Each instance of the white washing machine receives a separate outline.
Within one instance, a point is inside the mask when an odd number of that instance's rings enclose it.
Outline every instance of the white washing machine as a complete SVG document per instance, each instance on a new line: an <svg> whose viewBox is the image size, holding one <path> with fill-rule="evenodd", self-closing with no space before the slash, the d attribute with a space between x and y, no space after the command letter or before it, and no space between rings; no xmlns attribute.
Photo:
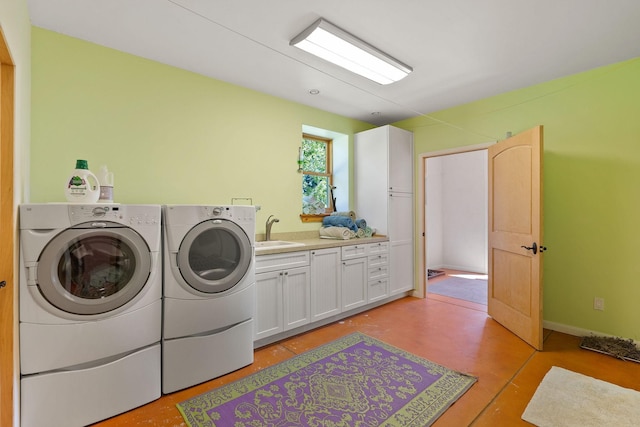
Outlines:
<svg viewBox="0 0 640 427"><path fill-rule="evenodd" d="M129 410L158 398L161 394L161 320L162 300L161 209L160 205L76 204L26 204L20 206L20 312L21 425L25 427L38 426L83 426Z"/></svg>
<svg viewBox="0 0 640 427"><path fill-rule="evenodd" d="M164 249L164 293L162 357L162 393L170 393L223 375L253 363L253 322L255 299L255 275L254 258L255 230L255 206L222 206L169 205L163 207Z"/></svg>

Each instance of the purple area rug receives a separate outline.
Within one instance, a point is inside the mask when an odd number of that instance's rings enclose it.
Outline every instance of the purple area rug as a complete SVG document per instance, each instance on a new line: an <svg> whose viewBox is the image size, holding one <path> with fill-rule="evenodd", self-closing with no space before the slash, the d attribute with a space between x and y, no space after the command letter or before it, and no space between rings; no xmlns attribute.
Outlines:
<svg viewBox="0 0 640 427"><path fill-rule="evenodd" d="M403 426L424 427L430 425L476 382L477 378L451 370L360 333L354 333L270 367L245 378L176 404L188 426L248 427L321 426Z"/></svg>

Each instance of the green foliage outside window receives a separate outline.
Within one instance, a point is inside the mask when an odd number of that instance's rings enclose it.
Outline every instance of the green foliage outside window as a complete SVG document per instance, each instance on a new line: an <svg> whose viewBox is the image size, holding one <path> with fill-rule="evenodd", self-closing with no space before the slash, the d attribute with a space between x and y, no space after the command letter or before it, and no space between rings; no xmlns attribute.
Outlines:
<svg viewBox="0 0 640 427"><path fill-rule="evenodd" d="M324 213L327 208L331 208L330 203L330 187L331 183L330 164L330 140L314 139L304 136L302 142L303 156L302 165L303 214L317 214Z"/></svg>

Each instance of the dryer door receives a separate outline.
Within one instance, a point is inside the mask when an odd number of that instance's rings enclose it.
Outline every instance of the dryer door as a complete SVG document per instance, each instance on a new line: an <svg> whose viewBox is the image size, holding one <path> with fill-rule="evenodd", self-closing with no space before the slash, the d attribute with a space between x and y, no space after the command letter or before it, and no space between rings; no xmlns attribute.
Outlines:
<svg viewBox="0 0 640 427"><path fill-rule="evenodd" d="M141 236L133 230L116 223L106 222L82 224L64 231L59 234L45 247L40 256L37 269L37 284L40 291L49 303L66 312L83 315L90 315L108 312L122 306L133 299L147 283L151 270L151 256L149 247Z"/></svg>
<svg viewBox="0 0 640 427"><path fill-rule="evenodd" d="M222 219L215 219L202 222L191 229L185 236L181 243L177 256L178 267L184 279L192 288L205 293L219 293L232 288L241 281L250 267L253 254L253 250L250 239L241 227L234 222Z"/></svg>

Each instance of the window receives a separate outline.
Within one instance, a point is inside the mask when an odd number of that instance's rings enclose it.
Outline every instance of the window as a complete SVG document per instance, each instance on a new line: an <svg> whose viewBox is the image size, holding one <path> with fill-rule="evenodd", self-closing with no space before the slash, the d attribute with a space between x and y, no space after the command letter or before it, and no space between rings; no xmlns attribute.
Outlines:
<svg viewBox="0 0 640 427"><path fill-rule="evenodd" d="M332 164L332 139L314 136L309 134L302 134L302 158L301 162L302 184L302 211L305 216L323 215L334 211Z"/></svg>

